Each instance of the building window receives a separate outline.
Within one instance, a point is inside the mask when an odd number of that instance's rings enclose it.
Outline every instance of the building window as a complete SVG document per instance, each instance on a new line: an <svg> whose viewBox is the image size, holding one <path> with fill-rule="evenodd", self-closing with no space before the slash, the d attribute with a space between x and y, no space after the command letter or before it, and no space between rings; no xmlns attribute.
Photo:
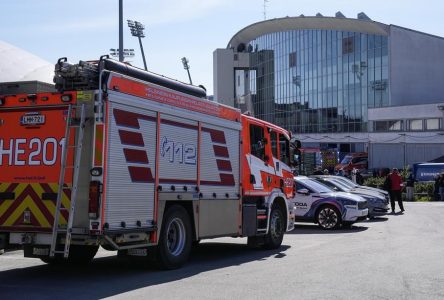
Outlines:
<svg viewBox="0 0 444 300"><path fill-rule="evenodd" d="M403 128L403 121L401 120L388 120L386 121L374 121L373 131L378 132L397 131L401 131Z"/></svg>
<svg viewBox="0 0 444 300"><path fill-rule="evenodd" d="M354 49L354 41L353 37L346 37L348 38L343 38L342 43L342 52L343 56L345 54L353 53Z"/></svg>
<svg viewBox="0 0 444 300"><path fill-rule="evenodd" d="M431 119L427 119L425 120L426 130L440 130L441 126L440 125L440 119L438 118L433 118Z"/></svg>
<svg viewBox="0 0 444 300"><path fill-rule="evenodd" d="M297 57L296 52L292 52L290 53L289 54L289 65L290 69L292 67L296 67L297 59Z"/></svg>
<svg viewBox="0 0 444 300"><path fill-rule="evenodd" d="M423 124L423 120L421 119L417 119L415 120L409 120L409 130L414 131L419 131L424 129Z"/></svg>

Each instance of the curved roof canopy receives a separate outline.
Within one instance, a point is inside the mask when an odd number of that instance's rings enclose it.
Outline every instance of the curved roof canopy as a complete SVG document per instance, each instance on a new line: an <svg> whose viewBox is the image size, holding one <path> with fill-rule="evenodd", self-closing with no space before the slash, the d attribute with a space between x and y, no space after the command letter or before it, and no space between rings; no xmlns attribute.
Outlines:
<svg viewBox="0 0 444 300"><path fill-rule="evenodd" d="M387 36L389 26L385 24L369 20L331 17L308 17L303 16L299 17L289 17L273 19L255 23L242 29L232 37L227 46L227 48L237 48L238 45L242 43L246 44L258 37L270 33L294 30L305 30L309 29L314 30L332 30L356 32Z"/></svg>
<svg viewBox="0 0 444 300"><path fill-rule="evenodd" d="M26 51L11 45L0 40L0 82L27 81L37 80L42 82L53 83L54 69L54 65Z"/></svg>

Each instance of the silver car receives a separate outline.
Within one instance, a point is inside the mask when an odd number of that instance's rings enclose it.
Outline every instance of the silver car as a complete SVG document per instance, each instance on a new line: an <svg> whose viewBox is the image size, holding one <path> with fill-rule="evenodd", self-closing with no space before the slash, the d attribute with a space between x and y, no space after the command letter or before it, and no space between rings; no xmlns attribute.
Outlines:
<svg viewBox="0 0 444 300"><path fill-rule="evenodd" d="M330 177L338 180L350 187L353 188L357 188L371 191L380 193L383 194L389 201L389 193L386 191L385 190L358 184L354 182L350 179L346 177L340 176L329 175Z"/></svg>

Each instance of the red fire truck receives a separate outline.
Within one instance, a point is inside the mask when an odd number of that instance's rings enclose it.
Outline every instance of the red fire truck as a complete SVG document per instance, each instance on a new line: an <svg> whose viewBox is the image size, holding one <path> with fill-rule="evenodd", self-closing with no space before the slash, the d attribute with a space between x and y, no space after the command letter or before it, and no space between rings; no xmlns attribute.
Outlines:
<svg viewBox="0 0 444 300"><path fill-rule="evenodd" d="M248 237L248 243L270 249L281 246L284 233L294 228L293 204L290 200L294 195L290 135L286 130L269 123L242 114L236 109L207 100L204 88L189 85L115 61L105 56L98 61L70 64L64 57L57 62L54 81L58 92L0 96L0 249L22 244L25 257L37 257L48 263L67 262L87 262L92 260L100 245L107 250L117 250L120 256L140 256L156 261L162 268L171 269L179 267L188 259L193 241L224 236L237 237Z"/></svg>

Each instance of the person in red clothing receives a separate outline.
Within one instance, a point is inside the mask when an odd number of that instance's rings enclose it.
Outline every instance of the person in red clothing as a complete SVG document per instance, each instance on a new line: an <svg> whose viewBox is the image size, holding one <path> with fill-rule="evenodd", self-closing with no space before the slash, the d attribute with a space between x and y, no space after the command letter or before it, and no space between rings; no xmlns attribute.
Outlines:
<svg viewBox="0 0 444 300"><path fill-rule="evenodd" d="M390 180L390 199L392 211L392 213L395 213L395 199L398 203L399 207L401 210L401 212L404 212L404 208L403 206L401 193L402 187L402 179L399 173L397 168L393 168L391 173L388 176Z"/></svg>

